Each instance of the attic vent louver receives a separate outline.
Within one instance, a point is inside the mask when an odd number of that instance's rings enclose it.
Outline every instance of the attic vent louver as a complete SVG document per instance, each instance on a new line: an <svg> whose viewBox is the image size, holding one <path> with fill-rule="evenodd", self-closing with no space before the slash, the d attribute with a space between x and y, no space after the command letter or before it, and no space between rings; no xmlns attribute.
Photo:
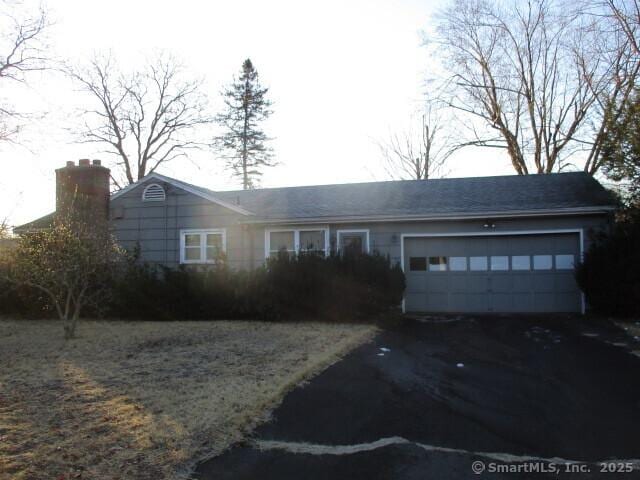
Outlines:
<svg viewBox="0 0 640 480"><path fill-rule="evenodd" d="M161 185L157 184L150 184L144 189L142 197L142 201L165 201L166 197L165 191Z"/></svg>

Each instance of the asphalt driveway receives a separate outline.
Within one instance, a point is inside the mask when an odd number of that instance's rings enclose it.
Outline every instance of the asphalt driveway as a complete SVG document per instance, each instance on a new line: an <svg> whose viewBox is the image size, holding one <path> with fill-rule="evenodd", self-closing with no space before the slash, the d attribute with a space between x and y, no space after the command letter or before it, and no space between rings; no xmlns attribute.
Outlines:
<svg viewBox="0 0 640 480"><path fill-rule="evenodd" d="M197 466L196 479L345 479L513 478L537 468L536 478L564 478L640 478L640 358L630 353L629 341L611 325L572 317L477 317L423 318L388 327L371 343L361 347L304 386L293 390L274 413L274 421L257 429L253 441ZM476 469L486 469L477 477L471 469L474 461ZM603 469L617 469L617 474L605 473ZM620 460L612 465L597 463Z"/></svg>

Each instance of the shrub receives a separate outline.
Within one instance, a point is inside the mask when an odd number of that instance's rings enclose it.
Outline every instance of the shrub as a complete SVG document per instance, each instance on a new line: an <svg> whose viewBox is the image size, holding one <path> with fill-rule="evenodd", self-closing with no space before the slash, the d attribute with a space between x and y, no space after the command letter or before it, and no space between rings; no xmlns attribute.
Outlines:
<svg viewBox="0 0 640 480"><path fill-rule="evenodd" d="M400 304L405 285L404 276L399 266L390 266L388 258L379 255L333 256L325 257L315 254L288 255L284 252L268 260L265 266L251 271L232 271L223 263L204 269L183 267L172 269L143 265L132 262L116 286L111 315L115 317L165 320L170 319L202 319L247 318L278 319L312 317L336 320L357 318L383 312Z"/></svg>
<svg viewBox="0 0 640 480"><path fill-rule="evenodd" d="M596 313L618 316L636 316L640 315L640 253L640 213L636 211L628 214L616 223L609 234L598 236L584 256L583 262L576 269L576 280L584 292L589 305Z"/></svg>
<svg viewBox="0 0 640 480"><path fill-rule="evenodd" d="M206 268L182 266L175 269L139 263L134 254L126 263L122 263L110 280L108 303L100 311L89 306L85 310L85 315L96 316L103 314L116 318L159 320L202 319L232 319L255 318L269 320L308 318L319 318L338 321L351 320L386 312L400 304L405 286L404 274L398 265L391 266L388 258L380 255L333 255L326 257L311 253L291 256L282 251L277 257L269 259L264 266L250 271L233 271L222 261ZM7 295L9 285L0 284L0 313L33 317L55 317L55 309L50 300L37 289L21 286L13 286Z"/></svg>

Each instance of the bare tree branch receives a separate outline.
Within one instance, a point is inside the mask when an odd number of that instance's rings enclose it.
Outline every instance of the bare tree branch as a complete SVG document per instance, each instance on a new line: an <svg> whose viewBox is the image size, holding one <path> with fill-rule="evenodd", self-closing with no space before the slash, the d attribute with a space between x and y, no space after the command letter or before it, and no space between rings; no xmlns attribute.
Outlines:
<svg viewBox="0 0 640 480"><path fill-rule="evenodd" d="M395 179L412 179L421 180L446 175L445 164L450 156L456 149L451 140L450 136L445 136L444 123L439 108L430 103L421 117L421 126L418 134L410 130L401 134L392 134L387 142L378 144L385 163L385 169L390 176Z"/></svg>
<svg viewBox="0 0 640 480"><path fill-rule="evenodd" d="M40 71L46 69L48 65L43 42L48 24L46 13L42 6L36 13L20 11L18 4L4 0L0 2L0 85L5 86L11 84L25 84L28 72ZM28 115L12 105L9 99L0 97L0 142L14 142Z"/></svg>
<svg viewBox="0 0 640 480"><path fill-rule="evenodd" d="M584 159L584 169L593 174L600 166L601 141L605 134L604 113L614 99L627 96L638 77L637 41L625 39L625 34L637 32L630 3L637 5L637 0L626 2L623 9L617 0L604 0L596 7L575 2L570 5L552 0L530 0L526 2L511 0L452 0L439 19L439 54L444 54L445 64L451 75L446 101L448 105L483 125L485 132L475 132L460 145L495 146L489 139L497 132L517 173L549 173L565 168L569 159L577 153L584 154L584 139L592 138L590 151Z"/></svg>
<svg viewBox="0 0 640 480"><path fill-rule="evenodd" d="M183 66L167 53L161 53L137 71L129 73L122 72L111 55L96 55L87 67L81 70L67 67L67 72L92 99L97 107L82 110L83 124L78 130L80 142L97 143L107 147L106 153L116 156L115 165L122 180L114 181L115 186L133 183L154 171L163 164L185 155L187 151L205 146L205 142L198 140L199 128L210 123L213 119L207 112L207 98L201 91L201 81L185 79Z"/></svg>

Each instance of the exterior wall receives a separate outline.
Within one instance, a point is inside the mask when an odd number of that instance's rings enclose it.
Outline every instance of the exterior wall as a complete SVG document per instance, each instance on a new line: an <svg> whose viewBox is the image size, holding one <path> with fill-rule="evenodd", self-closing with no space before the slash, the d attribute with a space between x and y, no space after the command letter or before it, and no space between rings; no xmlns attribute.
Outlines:
<svg viewBox="0 0 640 480"><path fill-rule="evenodd" d="M166 194L166 201L142 201L143 184L136 188L111 201L111 215L114 234L123 247L131 251L139 245L142 260L165 265L169 267L178 267L180 260L180 230L187 229L226 228L227 259L232 268L248 268L251 264L251 229L238 223L244 216L233 211L171 185L151 180L149 183L159 183L164 187ZM263 254L258 258L263 259Z"/></svg>
<svg viewBox="0 0 640 480"><path fill-rule="evenodd" d="M405 234L436 233L440 234L451 233L478 233L483 234L513 231L568 229L584 229L584 250L588 248L592 232L607 228L608 218L604 215L581 215L577 216L571 216L540 218L527 218L501 219L489 220L496 228L484 228L485 220L480 219L457 221L401 222L373 223L361 223L345 225L331 225L331 236L332 246L336 241L336 230L369 229L370 233L370 252L376 251L390 257L390 261L395 264L401 262L401 236Z"/></svg>
<svg viewBox="0 0 640 480"><path fill-rule="evenodd" d="M249 218L171 185L151 180L147 183L159 183L165 188L166 200L162 202L142 202L143 184L111 201L112 223L115 234L122 246L132 251L139 244L142 260L172 267L178 266L180 261L180 230L188 229L226 228L227 259L231 267L237 269L254 268L263 264L265 257L265 230L272 229L314 228L310 225L285 224L264 226L241 224ZM494 233L513 231L566 229L584 229L584 249L588 248L591 232L606 227L608 218L603 215L577 215L564 217L496 219L490 221L496 228L484 228L484 219L457 221L431 221L337 224L329 224L331 249L336 249L338 230L369 230L370 251L388 255L392 263L401 263L401 235L415 233ZM327 224L318 224L318 228L326 228Z"/></svg>

